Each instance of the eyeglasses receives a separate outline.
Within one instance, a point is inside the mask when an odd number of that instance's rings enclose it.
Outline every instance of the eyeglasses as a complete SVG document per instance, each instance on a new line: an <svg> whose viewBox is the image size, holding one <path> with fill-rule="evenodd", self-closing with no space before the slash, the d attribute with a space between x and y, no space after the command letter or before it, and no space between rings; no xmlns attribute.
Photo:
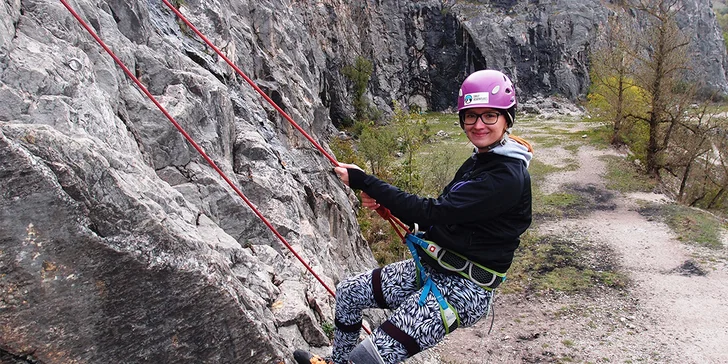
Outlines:
<svg viewBox="0 0 728 364"><path fill-rule="evenodd" d="M479 114L472 112L466 112L464 116L464 120L463 121L465 125L472 125L476 124L479 118L485 125L491 125L496 124L501 113L493 111L490 111Z"/></svg>

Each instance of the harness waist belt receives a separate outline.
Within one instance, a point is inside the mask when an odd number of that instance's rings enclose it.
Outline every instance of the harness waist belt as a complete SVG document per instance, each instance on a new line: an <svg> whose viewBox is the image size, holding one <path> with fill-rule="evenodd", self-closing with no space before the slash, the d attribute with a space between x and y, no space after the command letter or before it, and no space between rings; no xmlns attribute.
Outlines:
<svg viewBox="0 0 728 364"><path fill-rule="evenodd" d="M431 241L422 239L416 236L412 236L413 240L428 256L437 261L440 266L449 271L455 272L477 284L480 287L490 291L498 287L506 278L506 274L495 271L472 261L460 254L443 248Z"/></svg>

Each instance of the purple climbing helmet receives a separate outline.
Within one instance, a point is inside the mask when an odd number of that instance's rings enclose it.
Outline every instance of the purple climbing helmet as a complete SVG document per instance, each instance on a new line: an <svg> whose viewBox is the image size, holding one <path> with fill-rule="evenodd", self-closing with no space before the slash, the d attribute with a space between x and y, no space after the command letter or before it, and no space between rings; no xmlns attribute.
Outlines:
<svg viewBox="0 0 728 364"><path fill-rule="evenodd" d="M463 125L462 116L464 110L471 108L480 108L484 107L497 109L501 109L507 111L507 119L509 128L513 125L515 114L515 109L517 102L515 88L509 77L499 71L493 70L481 70L473 73L465 79L459 91L458 102L458 108L461 118L461 128Z"/></svg>

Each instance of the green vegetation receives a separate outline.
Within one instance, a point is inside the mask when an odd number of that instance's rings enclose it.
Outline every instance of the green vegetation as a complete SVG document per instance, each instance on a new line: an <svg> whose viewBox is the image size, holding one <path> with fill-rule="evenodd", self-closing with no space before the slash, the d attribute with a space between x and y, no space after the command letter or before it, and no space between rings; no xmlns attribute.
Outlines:
<svg viewBox="0 0 728 364"><path fill-rule="evenodd" d="M414 156L414 164L418 166L419 173L422 177L422 189L420 194L424 196L436 197L453 177L457 169L466 159L472 155L472 147L460 127L457 115L453 114L430 113L418 116L427 124L429 139L420 144L418 151Z"/></svg>
<svg viewBox="0 0 728 364"><path fill-rule="evenodd" d="M395 103L395 112L389 125L377 126L372 122L358 122L351 126L359 140L334 140L330 145L338 161L356 164L392 184L408 192L418 194L431 194L434 185L441 181L434 181L427 168L433 166L430 160L423 159L421 151L432 141L431 126L428 118L417 113L407 113ZM374 212L362 209L358 214L357 218L364 237L369 243L375 257L379 263L383 265L406 258L410 254L390 225ZM435 170L439 168L449 168L450 164L443 167L434 165ZM441 158L437 153L434 158ZM439 171L435 173L445 174Z"/></svg>
<svg viewBox="0 0 728 364"><path fill-rule="evenodd" d="M394 177L394 184L402 189L411 193L420 194L424 188L424 184L422 174L422 170L415 156L425 142L429 141L431 137L430 128L425 119L417 113L410 113L408 114L395 103L395 112L391 124L396 128L397 141L399 145L399 152L401 156L399 166L396 170Z"/></svg>
<svg viewBox="0 0 728 364"><path fill-rule="evenodd" d="M566 192L557 192L546 195L541 193L540 190L533 190L533 214L535 219L550 219L571 216L569 213L577 210L576 208L582 206L584 202L583 198L577 194Z"/></svg>
<svg viewBox="0 0 728 364"><path fill-rule="evenodd" d="M344 163L348 163L355 164L361 166L366 166L365 162L361 155L355 150L355 141L350 139L348 140L338 138L334 138L329 144L329 145L337 160Z"/></svg>
<svg viewBox="0 0 728 364"><path fill-rule="evenodd" d="M590 128L583 132L578 133L583 141L585 141L590 145L596 148L601 149L605 149L609 147L610 143L609 144L611 134L605 123L599 123L599 126Z"/></svg>
<svg viewBox="0 0 728 364"><path fill-rule="evenodd" d="M502 288L506 292L531 292L535 293L555 291L568 292L577 292L587 290L597 286L616 288L624 288L628 282L628 278L614 267L609 261L610 254L605 247L591 246L585 242L576 243L556 236L540 236L530 230L522 237L521 246L516 252L516 257L509 272L510 282Z"/></svg>
<svg viewBox="0 0 728 364"><path fill-rule="evenodd" d="M655 179L651 178L640 172L637 166L622 158L615 156L605 156L601 158L607 163L607 172L605 176L607 183L606 188L624 193L631 192L650 192L654 190L657 184Z"/></svg>
<svg viewBox="0 0 728 364"><path fill-rule="evenodd" d="M640 209L640 214L651 217L657 218L666 223L674 232L679 240L683 242L713 249L721 249L723 246L721 242L721 230L728 228L723 220L713 215L702 210L697 209L675 204L662 205L648 204Z"/></svg>
<svg viewBox="0 0 728 364"><path fill-rule="evenodd" d="M357 120L370 120L375 112L375 110L370 107L364 96L373 70L373 66L371 61L359 55L355 60L354 64L345 66L342 70L342 74L348 78L353 84L353 90L354 94L353 103L355 110ZM351 126L351 124L345 126Z"/></svg>
<svg viewBox="0 0 728 364"><path fill-rule="evenodd" d="M539 220L567 217L571 213L575 212L587 202L580 195L570 192L562 191L546 194L538 187L540 181L544 180L548 174L560 172L577 170L578 166L575 161L564 167L558 167L548 164L542 162L538 159L533 159L529 167L529 172L531 176L533 186L532 191L533 207L532 205L534 219Z"/></svg>
<svg viewBox="0 0 728 364"><path fill-rule="evenodd" d="M396 233L390 224L379 216L376 212L365 209L360 209L357 215L357 219L363 236L368 242L374 257L381 266L405 259L409 258L409 250Z"/></svg>
<svg viewBox="0 0 728 364"><path fill-rule="evenodd" d="M611 126L611 144L629 148L631 159L639 162L639 173L649 175L654 179L653 183L674 196L677 201L685 205L704 208L724 214L728 211L728 158L722 155L728 146L728 124L724 105L712 105L711 101L722 99L706 89L704 82L689 82L684 79L684 70L689 68L690 58L688 51L689 39L678 26L677 18L681 8L670 0L639 0L613 7L614 12L607 20L608 25L596 40L590 55L592 66L590 70L591 83L587 106L595 118ZM716 16L724 31L728 30L728 8L724 2L714 1ZM624 185L625 179L618 176L617 189L635 187ZM641 26L634 23L634 13L645 21ZM650 185L640 178L637 184Z"/></svg>
<svg viewBox="0 0 728 364"><path fill-rule="evenodd" d="M358 147L363 159L367 164L360 166L363 168L368 167L370 172L385 180L391 180L390 176L395 156L392 152L397 149L398 144L396 132L392 127L375 127L372 122L362 126Z"/></svg>
<svg viewBox="0 0 728 364"><path fill-rule="evenodd" d="M571 170L573 169L561 168L548 164L542 162L538 159L533 159L529 166L529 172L531 176L532 180L538 181L543 179L549 174L562 171Z"/></svg>
<svg viewBox="0 0 728 364"><path fill-rule="evenodd" d="M330 340L333 340L334 336L334 332L335 328L334 324L331 323L327 321L323 321L321 325L322 330Z"/></svg>

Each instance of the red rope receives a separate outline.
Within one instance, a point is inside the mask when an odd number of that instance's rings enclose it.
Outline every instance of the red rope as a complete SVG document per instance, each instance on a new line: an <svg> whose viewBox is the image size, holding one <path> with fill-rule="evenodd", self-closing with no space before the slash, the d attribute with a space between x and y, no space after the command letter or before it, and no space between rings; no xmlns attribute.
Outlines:
<svg viewBox="0 0 728 364"><path fill-rule="evenodd" d="M229 65L272 106L294 127L300 132L326 157L331 161L334 166L339 166L339 163L330 155L304 130L267 95L241 70L189 21L182 13L167 0L162 0L166 6L174 12L178 18L196 34L211 48ZM388 209L381 207L376 210L381 217L389 222L400 237L404 239L404 233L400 232L399 228L403 229L405 232L409 232L408 228L400 221L394 217Z"/></svg>
<svg viewBox="0 0 728 364"><path fill-rule="evenodd" d="M392 215L390 210L382 206L381 206L375 210L379 215L379 216L388 221L400 238L404 240L406 234L402 232L400 230L401 227L404 232L409 232L409 230L404 223L403 223L398 219Z"/></svg>
<svg viewBox="0 0 728 364"><path fill-rule="evenodd" d="M304 130L283 110L266 94L241 70L206 37L175 7L167 0L162 0L168 8L170 8L176 15L180 19L211 48L229 65L272 106L293 126L307 138L325 157L331 161L334 166L339 166L339 163L329 154ZM406 230L405 225L395 218L391 214L386 208L380 207L377 211L384 219L389 220L392 225L395 226L394 220L400 226ZM381 208L387 211L384 215L380 212ZM400 236L403 235L397 231Z"/></svg>
<svg viewBox="0 0 728 364"><path fill-rule="evenodd" d="M114 53L73 9L65 0L60 0L63 4L76 19L86 30L114 60L124 72L160 110L175 127L187 140L207 162L251 209L255 214L274 234L288 249L323 286L331 295L335 297L334 291L324 282L292 247L286 240L260 212L242 192L213 161L182 127L166 110Z"/></svg>
<svg viewBox="0 0 728 364"><path fill-rule="evenodd" d="M168 8L170 8L176 15L180 19L211 48L229 65L272 106L293 126L300 132L326 157L331 161L334 166L339 166L339 163L330 155L283 110L269 97L241 70L189 21L182 13L167 0L162 0ZM390 222L397 232L400 237L405 237L397 228L397 224L407 232L406 226L397 219L384 207L380 207L377 211L381 217Z"/></svg>
<svg viewBox="0 0 728 364"><path fill-rule="evenodd" d="M81 18L65 0L60 0L74 17L114 60L125 73L160 110L193 147L251 209L256 215L274 234L286 247L323 286L334 298L335 292L313 270L272 225L232 181L226 175L157 100L115 54ZM177 9L167 0L162 0L173 12L228 64L257 92L272 106L317 149L335 166L340 166L335 158L327 152L281 108L226 56L210 41ZM400 238L404 239L405 234L398 229L402 228L405 232L409 232L405 224L394 217L388 209L381 207L375 211L384 219L388 221ZM370 330L363 326L367 334L372 334Z"/></svg>
<svg viewBox="0 0 728 364"><path fill-rule="evenodd" d="M241 70L195 27L184 15L167 0L162 0L177 16L181 20L195 33L227 63L252 87L272 106L295 128L306 138L335 166L339 166L339 164L334 157L329 154L281 108L264 92Z"/></svg>

